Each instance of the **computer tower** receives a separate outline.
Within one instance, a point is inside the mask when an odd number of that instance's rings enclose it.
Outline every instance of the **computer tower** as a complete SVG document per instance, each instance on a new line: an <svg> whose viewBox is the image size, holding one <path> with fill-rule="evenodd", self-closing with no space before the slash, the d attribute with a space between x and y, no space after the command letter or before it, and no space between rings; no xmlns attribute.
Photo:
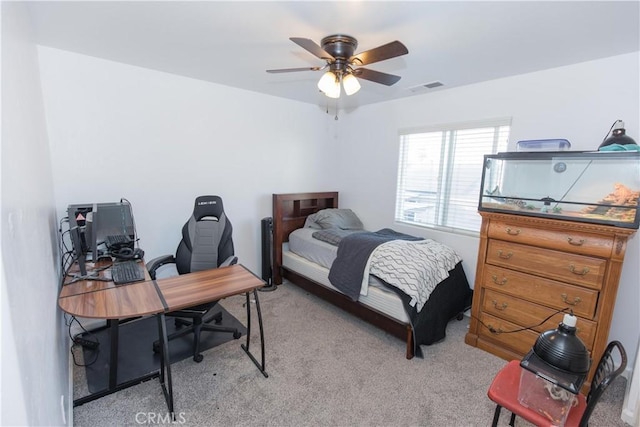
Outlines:
<svg viewBox="0 0 640 427"><path fill-rule="evenodd" d="M135 226L130 204L121 202L106 203L70 204L67 210L69 221L69 226L72 231L71 237L77 237L73 234L79 231L79 239L71 239L77 256L83 255L86 259L90 254L90 260L95 262L107 252L99 249L108 236L119 235L127 236L130 240L129 248L133 249L135 238ZM80 247L76 247L76 243L81 243Z"/></svg>
<svg viewBox="0 0 640 427"><path fill-rule="evenodd" d="M262 279L268 284L260 290L273 290L277 287L273 283L273 256L272 252L273 241L272 237L273 227L273 222L271 217L266 217L261 220L261 243Z"/></svg>

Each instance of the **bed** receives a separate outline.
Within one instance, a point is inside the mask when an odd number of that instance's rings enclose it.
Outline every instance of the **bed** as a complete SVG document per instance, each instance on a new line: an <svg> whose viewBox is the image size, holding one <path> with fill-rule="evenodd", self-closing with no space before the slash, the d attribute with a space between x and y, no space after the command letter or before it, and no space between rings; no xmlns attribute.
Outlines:
<svg viewBox="0 0 640 427"><path fill-rule="evenodd" d="M329 279L332 264L331 255L308 255L300 251L300 247L310 243L330 252L333 245L312 239L313 230L304 229L309 217L328 209L338 209L338 192L314 192L306 193L273 194L273 282L277 285L282 284L284 279L376 326L406 342L406 359L421 355L420 345L431 345L445 338L446 324L453 318L462 319L462 313L471 306L472 292L460 261L448 273L448 277L437 284L419 312L409 296L373 276L364 279L369 284L365 295L360 295L355 300L336 288ZM303 256L292 251L290 247L292 243Z"/></svg>

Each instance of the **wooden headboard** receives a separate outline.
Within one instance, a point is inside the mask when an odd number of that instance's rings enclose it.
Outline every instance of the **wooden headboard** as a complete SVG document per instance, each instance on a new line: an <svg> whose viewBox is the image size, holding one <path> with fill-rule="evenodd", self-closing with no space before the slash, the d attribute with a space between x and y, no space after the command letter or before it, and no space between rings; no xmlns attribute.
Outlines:
<svg viewBox="0 0 640 427"><path fill-rule="evenodd" d="M294 230L303 227L307 216L327 208L338 208L338 192L318 192L314 193L303 193L273 194L273 255L274 259L273 274L273 280L275 285L282 284L282 244L288 241L290 233Z"/></svg>

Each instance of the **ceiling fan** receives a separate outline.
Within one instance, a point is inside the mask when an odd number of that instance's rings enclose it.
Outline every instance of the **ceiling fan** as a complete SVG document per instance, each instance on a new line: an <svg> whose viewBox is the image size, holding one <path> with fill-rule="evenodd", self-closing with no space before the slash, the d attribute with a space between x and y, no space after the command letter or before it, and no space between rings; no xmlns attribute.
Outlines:
<svg viewBox="0 0 640 427"><path fill-rule="evenodd" d="M324 66L267 70L268 73L278 73L304 71L315 71L329 69L323 75L318 83L318 87L326 96L337 99L340 95L340 85L341 81L347 95L351 95L357 92L360 88L359 78L390 86L399 81L401 77L361 67L362 66L404 55L408 53L408 49L399 41L394 41L386 44L354 55L357 45L357 40L353 37L341 34L324 37L319 45L310 39L293 37L289 39L317 57L326 61Z"/></svg>

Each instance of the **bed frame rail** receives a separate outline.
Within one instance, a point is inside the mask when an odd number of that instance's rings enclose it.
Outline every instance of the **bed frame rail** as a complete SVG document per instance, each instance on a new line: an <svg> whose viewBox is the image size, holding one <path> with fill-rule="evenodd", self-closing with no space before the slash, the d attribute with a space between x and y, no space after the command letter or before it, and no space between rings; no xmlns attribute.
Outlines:
<svg viewBox="0 0 640 427"><path fill-rule="evenodd" d="M412 359L414 355L413 332L410 325L402 323L376 310L353 301L344 295L316 283L311 280L292 271L284 269L283 275L288 281L345 311L398 338L406 343L406 359Z"/></svg>

